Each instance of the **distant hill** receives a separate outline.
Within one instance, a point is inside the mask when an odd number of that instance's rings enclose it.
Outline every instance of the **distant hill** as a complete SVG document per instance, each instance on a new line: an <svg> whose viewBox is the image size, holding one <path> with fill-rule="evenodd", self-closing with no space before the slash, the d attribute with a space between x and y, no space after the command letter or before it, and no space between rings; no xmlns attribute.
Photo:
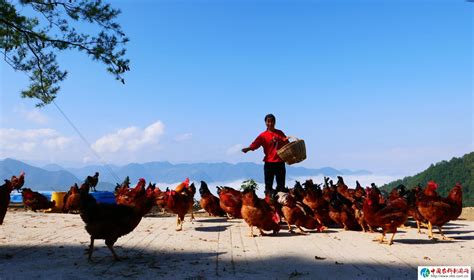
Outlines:
<svg viewBox="0 0 474 280"><path fill-rule="evenodd" d="M145 178L154 182L171 183L179 182L188 176L192 181L223 182L249 178L253 178L258 181L263 181L263 165L252 163L239 163L235 164L225 163L203 163L181 164L172 164L168 162L150 162L141 164L135 163L131 163L121 167L112 165L108 166L89 166L81 168L71 168L66 169L80 178L84 178L88 175L92 174L97 170L101 175L101 180L109 182L121 182L126 176L130 176L132 182L137 180L141 177ZM344 175L345 173L333 168L328 167L317 169L310 169L302 167L297 167L287 166L287 178L306 176L324 175L329 176ZM346 170L348 174L353 175L350 170ZM358 171L360 175L365 171ZM366 175L371 173L365 170Z"/></svg>
<svg viewBox="0 0 474 280"><path fill-rule="evenodd" d="M442 161L432 165L424 171L413 176L402 178L404 179L397 180L383 186L382 189L389 191L398 185L402 184L410 188L412 188L418 184L425 186L428 181L432 180L439 184L437 191L440 195L446 197L451 188L458 182L463 186L463 206L474 206L474 152L467 154L460 158L455 157L448 161Z"/></svg>
<svg viewBox="0 0 474 280"><path fill-rule="evenodd" d="M139 178L143 177L148 181L164 183L174 183L179 182L188 177L193 181L220 182L229 182L242 179L253 178L258 181L263 182L263 165L252 163L239 163L235 164L225 163L208 163L174 164L167 162L132 163L124 166L108 165L93 165L80 168L64 168L56 164L49 164L41 168L35 167L13 159L0 160L0 167L2 178L10 178L12 174L18 174L23 169L27 175L27 184L32 186L33 189L48 190L54 189L59 190L65 190L75 183L81 184L88 175L93 175L97 170L100 174L100 179L98 189L105 190L113 190L116 182L122 182L126 176L129 176L132 182L136 182ZM287 166L287 180L297 177L323 175L328 176L362 174L371 174L367 171L356 171L344 170L344 172L330 167L326 167L318 169L312 169L300 167Z"/></svg>
<svg viewBox="0 0 474 280"><path fill-rule="evenodd" d="M0 178L5 179L10 179L12 175L18 176L21 171L25 171L26 174L24 187L27 187L36 190L64 190L73 184L81 182L78 178L69 172L64 170L50 171L40 168L32 166L17 160L7 158L7 159L0 161Z"/></svg>

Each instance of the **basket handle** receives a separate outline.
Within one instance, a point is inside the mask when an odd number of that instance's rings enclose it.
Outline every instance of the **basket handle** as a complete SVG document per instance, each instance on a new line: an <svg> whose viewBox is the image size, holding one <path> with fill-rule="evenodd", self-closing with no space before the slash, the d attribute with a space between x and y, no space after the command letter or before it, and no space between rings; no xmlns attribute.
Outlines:
<svg viewBox="0 0 474 280"><path fill-rule="evenodd" d="M300 139L294 136L287 136L288 140L291 138L297 141L300 140Z"/></svg>

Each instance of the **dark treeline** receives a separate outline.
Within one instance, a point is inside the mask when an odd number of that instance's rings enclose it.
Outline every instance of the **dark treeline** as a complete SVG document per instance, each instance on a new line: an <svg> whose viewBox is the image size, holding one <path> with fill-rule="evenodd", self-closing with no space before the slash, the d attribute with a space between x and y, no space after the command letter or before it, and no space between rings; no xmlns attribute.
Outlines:
<svg viewBox="0 0 474 280"><path fill-rule="evenodd" d="M460 158L453 157L449 162L445 160L432 165L424 171L413 176L406 177L392 182L383 186L383 190L389 191L400 184L404 185L411 189L412 188L419 184L424 187L428 181L433 180L439 185L437 191L441 196L445 197L453 186L458 182L463 186L463 206L474 206L474 152L467 154Z"/></svg>

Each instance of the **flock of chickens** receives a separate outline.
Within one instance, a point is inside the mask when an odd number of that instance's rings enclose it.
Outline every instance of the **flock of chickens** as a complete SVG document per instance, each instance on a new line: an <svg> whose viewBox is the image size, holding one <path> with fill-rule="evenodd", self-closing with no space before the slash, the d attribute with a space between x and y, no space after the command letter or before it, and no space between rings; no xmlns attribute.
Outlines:
<svg viewBox="0 0 474 280"><path fill-rule="evenodd" d="M213 195L205 182L201 181L199 192L201 196L200 206L212 216L226 216L230 218L243 218L250 228L250 236L254 237L253 228L256 227L261 235L266 235L265 231L277 234L280 230L280 224L283 219L291 233L293 225L304 235L305 230L324 231L327 227L338 226L346 230L363 231L381 229L382 235L378 241L383 243L387 232L393 234L388 244L392 245L397 228L404 225L409 217L413 217L417 224L419 234L421 224L427 224L430 239L434 238L432 230L433 225L438 228L443 239L447 239L442 232L442 226L451 220L457 219L462 211L462 188L459 183L453 187L446 198L441 197L436 193L437 184L431 180L424 188L418 186L411 190L401 185L391 191L386 199L375 185L363 189L358 182L355 189L348 188L342 177L338 176L337 184L325 177L323 187L308 180L302 184L297 181L293 188L265 194L263 200L256 195L257 184L252 180L244 181L240 191L227 186L217 187L218 196ZM116 204L98 203L94 197L89 193L91 189L95 190L100 173L96 172L94 176L88 176L80 187L76 184L72 186L64 198L62 211L67 212L79 212L91 240L88 250L88 257L91 261L95 239L103 239L117 261L119 258L112 247L118 238L127 234L134 230L144 216L155 206L177 214L177 231L182 230L185 215L191 212L191 221L193 217L194 196L196 192L196 186L187 179L172 190L167 189L163 191L150 182L147 187L145 179L140 178L135 187L131 188L128 176L122 184L117 184L115 191ZM0 187L0 224L2 224L10 201L10 194L12 190L22 191L24 205L34 211L54 207L56 201L50 201L39 193L23 187L25 175L23 171L18 177L14 176Z"/></svg>

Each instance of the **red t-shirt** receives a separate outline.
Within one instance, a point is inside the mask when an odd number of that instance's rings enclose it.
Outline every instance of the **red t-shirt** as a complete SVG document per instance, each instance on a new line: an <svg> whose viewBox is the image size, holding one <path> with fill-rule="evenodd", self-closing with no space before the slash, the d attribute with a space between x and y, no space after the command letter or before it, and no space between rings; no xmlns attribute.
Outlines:
<svg viewBox="0 0 474 280"><path fill-rule="evenodd" d="M267 130L261 133L253 142L249 147L251 150L255 150L262 146L263 146L265 156L263 160L265 162L283 162L283 160L278 156L277 151L279 149L289 142L283 140L287 136L280 130L275 129L275 131L271 131Z"/></svg>

